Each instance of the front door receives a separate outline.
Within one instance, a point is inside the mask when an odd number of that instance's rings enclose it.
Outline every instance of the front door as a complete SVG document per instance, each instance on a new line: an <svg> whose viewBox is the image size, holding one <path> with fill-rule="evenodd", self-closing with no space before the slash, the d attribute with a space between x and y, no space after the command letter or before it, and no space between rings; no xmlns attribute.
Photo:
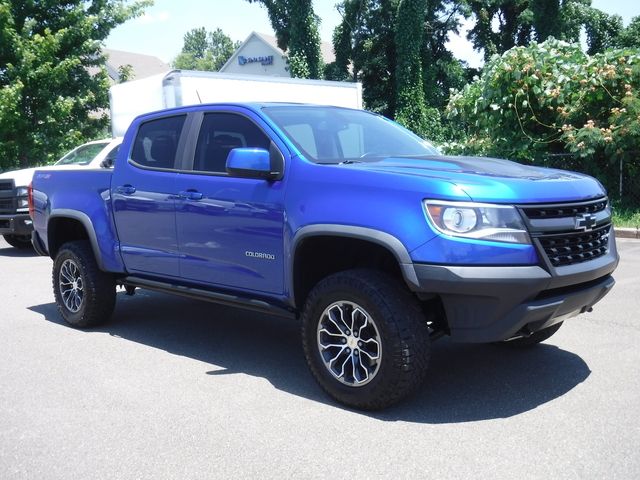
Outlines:
<svg viewBox="0 0 640 480"><path fill-rule="evenodd" d="M227 174L225 168L227 156L231 149L238 147L270 148L271 141L258 121L238 112L210 112L204 114L193 158L193 173L180 175L177 180L179 196L176 205L176 222L178 243L181 254L180 265L181 277L198 283L238 289L277 294L283 293L283 264L284 182L232 177Z"/></svg>

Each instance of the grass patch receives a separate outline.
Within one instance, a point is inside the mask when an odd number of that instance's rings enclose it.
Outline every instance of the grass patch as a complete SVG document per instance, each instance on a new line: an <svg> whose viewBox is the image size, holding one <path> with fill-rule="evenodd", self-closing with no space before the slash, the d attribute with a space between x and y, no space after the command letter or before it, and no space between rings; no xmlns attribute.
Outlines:
<svg viewBox="0 0 640 480"><path fill-rule="evenodd" d="M640 228L640 208L633 208L617 207L616 208L614 204L613 215L613 224L617 227Z"/></svg>

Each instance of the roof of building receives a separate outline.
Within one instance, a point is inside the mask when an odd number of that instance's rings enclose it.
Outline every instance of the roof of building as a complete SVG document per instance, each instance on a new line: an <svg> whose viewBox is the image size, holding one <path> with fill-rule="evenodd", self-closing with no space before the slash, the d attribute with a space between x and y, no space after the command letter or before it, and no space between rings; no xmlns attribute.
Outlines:
<svg viewBox="0 0 640 480"><path fill-rule="evenodd" d="M268 45L279 55L284 56L285 52L278 46L276 37L275 36L257 32L254 31L250 34L221 69L222 72L228 63L233 62L244 45L254 36L258 38ZM320 51L322 59L325 64L331 63L335 61L335 56L333 46L330 42L320 42Z"/></svg>
<svg viewBox="0 0 640 480"><path fill-rule="evenodd" d="M141 79L157 74L169 72L172 68L160 59L154 56L124 51L108 49L104 49L103 52L107 58L106 65L107 72L110 78L115 82L119 81L119 75L118 71L121 66L130 65L132 68L132 77L128 80Z"/></svg>

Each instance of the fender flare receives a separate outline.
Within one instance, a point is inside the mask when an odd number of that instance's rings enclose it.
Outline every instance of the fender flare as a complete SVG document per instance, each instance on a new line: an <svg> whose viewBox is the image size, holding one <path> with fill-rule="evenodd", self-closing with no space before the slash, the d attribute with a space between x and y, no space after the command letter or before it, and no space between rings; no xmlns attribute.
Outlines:
<svg viewBox="0 0 640 480"><path fill-rule="evenodd" d="M76 210L68 209L53 209L49 216L48 223L49 225L54 218L65 218L79 221L83 226L87 232L91 246L95 256L97 264L102 271L104 268L102 254L100 249L92 220L87 214ZM50 241L46 242L50 245ZM47 229L49 233L49 227Z"/></svg>
<svg viewBox="0 0 640 480"><path fill-rule="evenodd" d="M302 241L311 237L324 236L339 236L363 240L375 243L387 249L393 254L397 261L405 281L410 289L415 292L419 287L419 281L415 271L414 265L408 251L402 242L394 236L385 232L371 228L336 224L315 224L300 228L295 234L291 242L288 285L293 299L295 298L294 283L294 269L295 253L299 245Z"/></svg>

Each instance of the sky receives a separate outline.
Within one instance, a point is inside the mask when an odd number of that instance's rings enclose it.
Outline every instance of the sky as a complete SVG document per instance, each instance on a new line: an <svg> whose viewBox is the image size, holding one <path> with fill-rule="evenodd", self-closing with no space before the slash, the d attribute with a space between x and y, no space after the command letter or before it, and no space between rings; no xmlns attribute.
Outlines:
<svg viewBox="0 0 640 480"><path fill-rule="evenodd" d="M170 64L182 48L184 34L193 28L204 27L208 30L220 28L234 40L244 41L252 31L274 35L266 11L260 4L251 4L245 0L155 0L154 5L146 10L144 15L117 27L106 40L107 48L151 55L155 56ZM333 30L342 18L334 7L338 0L314 0L314 11L322 20L319 30L323 41L331 42ZM640 0L592 0L592 5L607 13L621 15L626 26L633 17L640 15ZM471 27L471 22L464 22L462 36L450 36L448 47L459 58L468 62L470 66L479 67L482 61L481 53L474 51L472 45L464 38L465 32Z"/></svg>

